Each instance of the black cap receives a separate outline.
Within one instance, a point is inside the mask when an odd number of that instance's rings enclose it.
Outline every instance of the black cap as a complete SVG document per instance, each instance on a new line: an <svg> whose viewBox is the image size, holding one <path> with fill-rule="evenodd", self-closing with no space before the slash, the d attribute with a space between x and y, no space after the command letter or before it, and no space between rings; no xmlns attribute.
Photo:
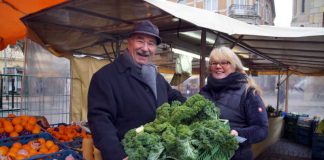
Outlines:
<svg viewBox="0 0 324 160"><path fill-rule="evenodd" d="M130 36L136 33L145 34L155 37L157 41L157 45L161 43L161 38L159 36L159 29L153 24L148 20L143 20L145 21L141 21L135 24L134 28L130 34L128 35Z"/></svg>

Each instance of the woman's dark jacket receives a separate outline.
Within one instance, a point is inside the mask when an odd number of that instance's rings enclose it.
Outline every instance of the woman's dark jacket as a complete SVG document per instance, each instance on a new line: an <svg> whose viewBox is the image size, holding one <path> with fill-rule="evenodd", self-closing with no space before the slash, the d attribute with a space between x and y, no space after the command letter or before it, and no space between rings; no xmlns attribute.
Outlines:
<svg viewBox="0 0 324 160"><path fill-rule="evenodd" d="M221 113L221 118L229 120L231 129L236 130L241 137L247 138L247 141L241 144L239 149L236 152L233 159L241 159L247 160L252 158L251 144L260 142L266 138L268 134L268 120L266 110L263 102L260 96L256 93L254 93L254 89L246 88L247 83L247 79L246 75L239 73L235 72L222 79L215 79L210 75L207 81L207 85L201 89L200 94L214 102L220 109Z"/></svg>
<svg viewBox="0 0 324 160"><path fill-rule="evenodd" d="M142 78L140 69L127 57L129 53L124 53L112 63L105 66L95 73L92 78L91 81L88 94L88 121L93 137L95 146L100 150L105 160L120 160L126 157L122 144L120 143L125 133L131 129L136 128L155 119L156 112L156 108L166 102L170 102L174 100L178 100L184 102L185 100L181 93L171 88L171 87L161 74L157 74L156 82L157 90L157 100L155 97L154 93Z"/></svg>

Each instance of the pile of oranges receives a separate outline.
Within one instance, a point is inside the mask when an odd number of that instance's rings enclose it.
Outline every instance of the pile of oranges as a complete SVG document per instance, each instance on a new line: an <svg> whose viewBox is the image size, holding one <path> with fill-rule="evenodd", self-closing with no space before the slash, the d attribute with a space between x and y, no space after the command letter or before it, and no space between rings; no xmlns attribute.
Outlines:
<svg viewBox="0 0 324 160"><path fill-rule="evenodd" d="M19 136L24 134L22 133L29 134L38 134L41 132L41 128L37 123L37 121L36 117L32 116L28 116L24 115L20 116L16 116L12 114L7 118L0 118L0 134L4 134L7 136L11 137L15 137Z"/></svg>
<svg viewBox="0 0 324 160"><path fill-rule="evenodd" d="M59 151L59 146L55 144L52 140L46 140L43 138L37 138L39 139L32 140L25 144L21 144L20 142L15 142L11 147L3 146L0 147L0 157L4 158L19 159L23 159L31 157L36 155L43 154L50 154Z"/></svg>
<svg viewBox="0 0 324 160"><path fill-rule="evenodd" d="M86 133L87 132L78 125L60 125L57 127L51 127L46 130L50 133L61 142L68 142L72 141L76 138L82 137L83 138L91 138L91 135Z"/></svg>

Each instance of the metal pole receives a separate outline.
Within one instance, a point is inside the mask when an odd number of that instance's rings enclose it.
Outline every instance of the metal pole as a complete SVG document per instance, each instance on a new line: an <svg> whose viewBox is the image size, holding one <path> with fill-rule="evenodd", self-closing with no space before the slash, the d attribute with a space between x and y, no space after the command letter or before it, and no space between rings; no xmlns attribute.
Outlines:
<svg viewBox="0 0 324 160"><path fill-rule="evenodd" d="M279 104L279 100L280 86L280 74L281 74L279 70L277 85L277 102L276 109L278 112Z"/></svg>
<svg viewBox="0 0 324 160"><path fill-rule="evenodd" d="M289 76L290 78L289 74L289 70L287 70L287 74L286 85L286 94L285 99L286 97L285 102L285 107L284 111L287 112L288 112L288 98L289 94L288 96L289 90Z"/></svg>
<svg viewBox="0 0 324 160"><path fill-rule="evenodd" d="M3 92L3 79L1 75L0 87L1 85L0 92L0 109L4 108L3 107L3 96L2 98Z"/></svg>
<svg viewBox="0 0 324 160"><path fill-rule="evenodd" d="M12 85L11 83L12 87L11 86L12 91L11 94L12 102L12 109L14 109L14 94L15 88L14 81L15 81L13 77L11 80Z"/></svg>
<svg viewBox="0 0 324 160"><path fill-rule="evenodd" d="M205 59L206 55L206 29L202 29L201 34L201 46L200 63L200 88L201 88L205 85L206 71L206 63Z"/></svg>

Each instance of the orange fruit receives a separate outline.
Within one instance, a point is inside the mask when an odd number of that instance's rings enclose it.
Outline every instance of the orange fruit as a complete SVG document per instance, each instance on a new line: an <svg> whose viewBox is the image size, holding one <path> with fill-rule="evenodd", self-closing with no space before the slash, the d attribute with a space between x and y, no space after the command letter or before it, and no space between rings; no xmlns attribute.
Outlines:
<svg viewBox="0 0 324 160"><path fill-rule="evenodd" d="M16 115L12 113L8 114L8 118L9 117L11 118L16 117Z"/></svg>
<svg viewBox="0 0 324 160"><path fill-rule="evenodd" d="M22 160L27 158L28 157L23 155L17 154L19 155L16 155L15 159L18 160Z"/></svg>
<svg viewBox="0 0 324 160"><path fill-rule="evenodd" d="M22 130L23 132L24 127L22 125L18 124L17 123L14 127L15 132L20 133Z"/></svg>
<svg viewBox="0 0 324 160"><path fill-rule="evenodd" d="M31 118L30 116L28 123L34 125L36 125L37 121L37 119L36 118L32 116Z"/></svg>
<svg viewBox="0 0 324 160"><path fill-rule="evenodd" d="M53 141L52 140L48 140L49 141L46 141L45 145L47 148L51 148L54 144L55 145Z"/></svg>
<svg viewBox="0 0 324 160"><path fill-rule="evenodd" d="M29 131L32 131L34 127L35 126L29 123L25 125L24 128Z"/></svg>
<svg viewBox="0 0 324 160"><path fill-rule="evenodd" d="M32 156L37 155L38 151L37 153L37 150L32 148L33 149L30 149L28 153L29 153L29 156Z"/></svg>
<svg viewBox="0 0 324 160"><path fill-rule="evenodd" d="M48 149L44 146L45 147L41 147L39 151L39 152L43 154L47 154L48 153Z"/></svg>
<svg viewBox="0 0 324 160"><path fill-rule="evenodd" d="M11 147L9 150L9 152L16 153L18 152L19 148Z"/></svg>
<svg viewBox="0 0 324 160"><path fill-rule="evenodd" d="M16 132L12 132L8 135L11 137L18 137L20 135Z"/></svg>
<svg viewBox="0 0 324 160"><path fill-rule="evenodd" d="M20 117L16 117L12 119L12 124L17 125L15 124L20 124L21 122L21 118Z"/></svg>
<svg viewBox="0 0 324 160"><path fill-rule="evenodd" d="M24 127L29 123L26 121L21 121L21 125Z"/></svg>
<svg viewBox="0 0 324 160"><path fill-rule="evenodd" d="M16 159L16 158L17 154L16 156L17 151L12 151L10 150L7 155L9 158L10 159Z"/></svg>
<svg viewBox="0 0 324 160"><path fill-rule="evenodd" d="M32 131L33 134L39 134L41 131L41 127L37 125L35 125Z"/></svg>
<svg viewBox="0 0 324 160"><path fill-rule="evenodd" d="M26 123L29 119L30 118L26 115L22 115L20 116L22 121L26 121Z"/></svg>
<svg viewBox="0 0 324 160"><path fill-rule="evenodd" d="M4 132L5 132L4 128L0 128L0 134Z"/></svg>
<svg viewBox="0 0 324 160"><path fill-rule="evenodd" d="M9 150L10 149L6 146L1 146L0 149L0 155L4 155L3 156L7 154Z"/></svg>
<svg viewBox="0 0 324 160"><path fill-rule="evenodd" d="M47 128L47 130L46 128L47 132L52 133L54 130L54 128Z"/></svg>
<svg viewBox="0 0 324 160"><path fill-rule="evenodd" d="M14 142L16 143L12 143L14 144L10 147L14 147L19 149L22 148L22 144L19 142Z"/></svg>
<svg viewBox="0 0 324 160"><path fill-rule="evenodd" d="M46 140L43 138L39 138L36 140L42 144L45 144Z"/></svg>
<svg viewBox="0 0 324 160"><path fill-rule="evenodd" d="M54 153L58 151L59 149L60 148L56 145L53 145L49 150L50 153Z"/></svg>
<svg viewBox="0 0 324 160"><path fill-rule="evenodd" d="M5 127L4 125L4 130L8 133L10 133L14 131L14 127L11 125L6 125Z"/></svg>

